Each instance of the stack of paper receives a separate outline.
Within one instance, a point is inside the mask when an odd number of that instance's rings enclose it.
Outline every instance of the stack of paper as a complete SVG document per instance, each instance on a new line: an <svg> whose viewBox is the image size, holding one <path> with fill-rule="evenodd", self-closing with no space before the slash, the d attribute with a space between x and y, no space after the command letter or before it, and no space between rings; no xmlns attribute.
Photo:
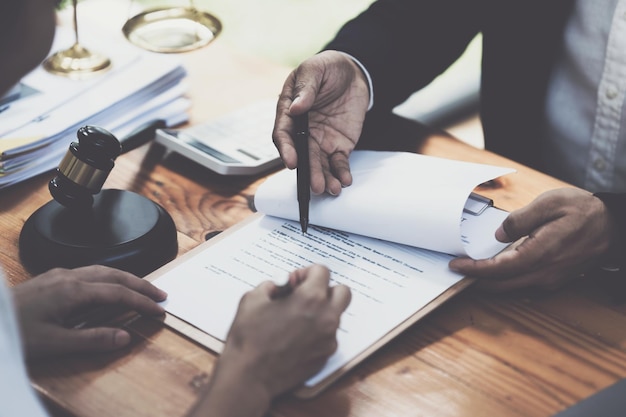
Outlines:
<svg viewBox="0 0 626 417"><path fill-rule="evenodd" d="M147 52L117 38L104 36L93 36L88 47L110 58L113 66L107 72L96 74L86 79L77 80L48 73L40 66L23 78L19 84L0 100L0 189L57 167L71 142L76 140L76 132L79 127L89 124L99 126L110 131L120 139L140 125L155 119L163 119L168 127L185 122L188 117L189 100L185 97L186 85L183 81L186 72L177 57ZM73 42L73 32L58 28L52 52L69 47Z"/></svg>

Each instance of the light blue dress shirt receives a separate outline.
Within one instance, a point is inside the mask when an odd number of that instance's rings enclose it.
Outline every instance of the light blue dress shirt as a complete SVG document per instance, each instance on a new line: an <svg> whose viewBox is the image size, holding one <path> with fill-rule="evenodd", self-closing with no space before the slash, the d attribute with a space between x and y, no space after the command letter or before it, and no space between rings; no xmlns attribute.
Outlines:
<svg viewBox="0 0 626 417"><path fill-rule="evenodd" d="M557 60L549 85L546 100L546 113L547 127L545 145L542 151L550 174L593 192L603 191L626 192L626 132L625 123L626 63L626 0L577 0L574 11L567 24L564 36L564 46Z"/></svg>
<svg viewBox="0 0 626 417"><path fill-rule="evenodd" d="M5 278L0 270L0 417L46 417L47 414L31 386L26 372L18 327L10 293L5 284Z"/></svg>

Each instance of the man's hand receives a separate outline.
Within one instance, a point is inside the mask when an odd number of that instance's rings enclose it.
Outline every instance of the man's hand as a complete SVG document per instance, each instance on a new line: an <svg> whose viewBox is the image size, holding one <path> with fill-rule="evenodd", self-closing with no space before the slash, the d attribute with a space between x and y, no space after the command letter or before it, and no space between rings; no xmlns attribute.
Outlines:
<svg viewBox="0 0 626 417"><path fill-rule="evenodd" d="M296 271L289 280L296 286L289 295L277 297L275 284L265 282L242 298L236 317L230 330L224 350L214 371L208 396L203 399L191 416L262 416L272 400L277 396L297 386L322 368L327 359L337 348L336 335L341 315L351 300L350 290L342 285L329 287L330 274L327 268L317 265Z"/></svg>
<svg viewBox="0 0 626 417"><path fill-rule="evenodd" d="M352 181L348 159L360 136L369 102L369 87L365 76L356 63L344 54L334 51L325 51L306 60L290 74L284 84L277 106L277 111L273 134L273 140L286 167L290 169L296 168L298 161L292 135L294 126L292 117L309 111L309 128L311 140L309 140L311 176L311 191L315 194L320 194L325 191L332 195L339 195L342 187L351 185Z"/></svg>
<svg viewBox="0 0 626 417"><path fill-rule="evenodd" d="M450 268L467 276L478 278L478 285L489 290L502 291L526 287L557 288L569 280L577 277L608 251L612 237L611 218L604 204L590 193L582 190L565 188L547 192L541 195L528 206L510 213L496 233L496 238L502 242L512 242L523 239L492 259L478 260L459 258L451 261Z"/></svg>
<svg viewBox="0 0 626 417"><path fill-rule="evenodd" d="M156 302L165 300L166 294L148 282L124 271L102 266L90 266L71 270L63 269L53 269L13 288L14 299L20 325L25 353L29 358L74 352L107 351L122 348L130 342L130 335L123 329L100 327L78 329L72 327L76 318L80 316L88 317L88 312L105 307L112 307L133 310L146 315L163 315L165 310Z"/></svg>

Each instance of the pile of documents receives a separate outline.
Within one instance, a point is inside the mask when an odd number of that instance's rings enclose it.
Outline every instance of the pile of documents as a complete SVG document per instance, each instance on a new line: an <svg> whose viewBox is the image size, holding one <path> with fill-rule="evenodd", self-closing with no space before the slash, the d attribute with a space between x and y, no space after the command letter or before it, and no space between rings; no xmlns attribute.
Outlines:
<svg viewBox="0 0 626 417"><path fill-rule="evenodd" d="M107 56L113 63L109 70L78 80L48 73L40 66L27 75L10 92L0 99L0 189L56 168L66 152L70 143L76 140L76 131L83 125L94 125L109 130L119 139L145 123L155 120L163 120L168 127L184 123L188 118L189 99L185 97L187 86L184 80L186 72L178 57L147 52L132 45L120 38L107 36L92 36L87 48ZM74 41L73 31L59 27L51 53L71 46Z"/></svg>

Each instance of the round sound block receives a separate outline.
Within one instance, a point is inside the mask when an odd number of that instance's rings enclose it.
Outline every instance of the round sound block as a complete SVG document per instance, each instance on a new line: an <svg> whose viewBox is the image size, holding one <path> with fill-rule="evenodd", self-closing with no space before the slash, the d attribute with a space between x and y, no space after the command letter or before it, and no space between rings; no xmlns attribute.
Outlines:
<svg viewBox="0 0 626 417"><path fill-rule="evenodd" d="M38 274L54 267L74 268L94 264L106 265L124 270L140 276L144 276L176 257L178 249L176 229L173 221L167 212L159 205L140 195L124 190L107 189L94 196L94 203L90 209L69 209L52 200L33 213L25 223L20 235L19 248L22 262L31 273Z"/></svg>

